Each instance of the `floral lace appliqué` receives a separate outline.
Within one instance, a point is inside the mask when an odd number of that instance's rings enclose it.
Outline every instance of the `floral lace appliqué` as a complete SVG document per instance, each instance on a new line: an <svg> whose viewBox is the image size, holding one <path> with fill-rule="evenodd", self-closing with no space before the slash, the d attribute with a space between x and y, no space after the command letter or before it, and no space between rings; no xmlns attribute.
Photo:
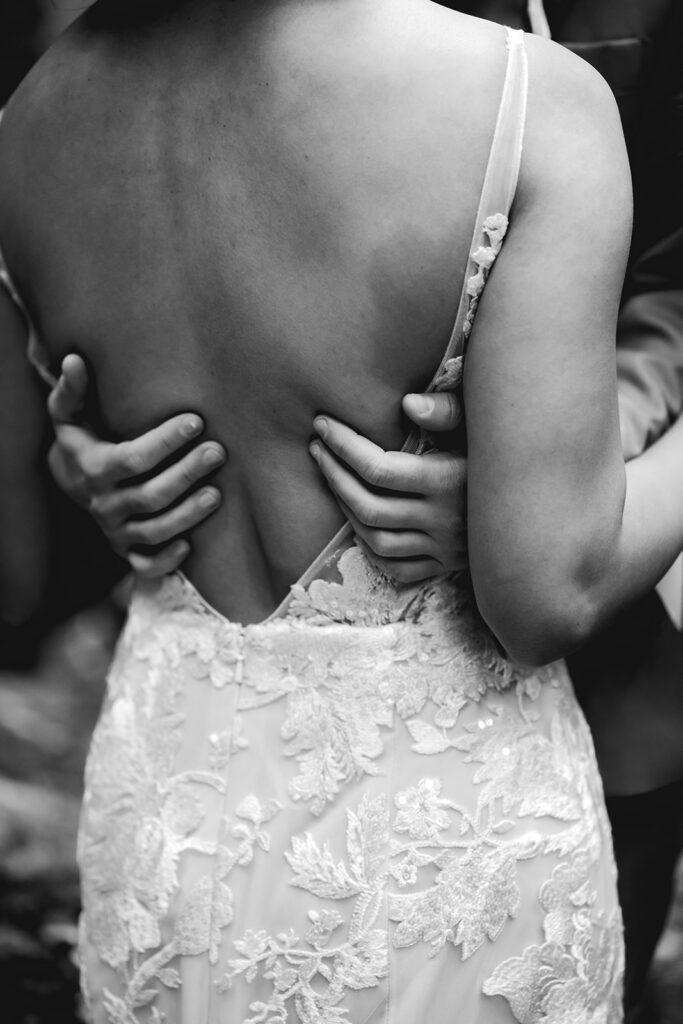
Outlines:
<svg viewBox="0 0 683 1024"><path fill-rule="evenodd" d="M501 250L508 227L508 217L501 213L497 213L485 218L483 225L483 230L488 240L488 245L478 247L471 255L471 259L477 268L476 273L469 277L467 284L468 308L463 327L463 334L466 342L471 332L480 299L485 287L488 276L493 265Z"/></svg>
<svg viewBox="0 0 683 1024"><path fill-rule="evenodd" d="M249 984L259 977L272 984L268 1001L259 1000L249 1004L253 1015L244 1024L287 1021L287 1002L293 1002L298 1019L308 1024L347 1024L349 1009L340 1005L346 993L376 986L388 973L388 954L386 922L381 920L386 869L388 818L385 799L381 798L363 800L355 811L347 810L346 860L335 861L327 844L319 846L310 834L292 839L292 850L285 855L292 872L290 884L316 897L342 902L347 915L333 909L308 909L309 926L303 937L292 930L273 937L264 931L248 932L233 944L240 956L229 961L229 970L219 984L220 991L227 992L239 977Z"/></svg>
<svg viewBox="0 0 683 1024"><path fill-rule="evenodd" d="M621 919L618 909L609 915L594 908L595 896L589 876L590 861L585 853L577 853L570 862L558 865L540 891L539 901L545 912L544 923L545 943L525 948L523 956L506 959L484 984L484 992L489 995L500 995L506 998L518 1024L591 1024L596 1021L613 1022L621 1019L621 988L615 981L622 969Z"/></svg>
<svg viewBox="0 0 683 1024"><path fill-rule="evenodd" d="M218 617L178 576L138 590L110 675L107 701L91 750L79 854L83 871L85 987L100 993L98 1024L161 1024L182 1019L179 999L192 1002L193 964L205 964L212 1021L227 1019L239 1024L344 1024L383 1004L406 950L421 953L434 990L465 961L479 977L477 995L496 1021L495 1006L506 1006L520 1024L617 1024L621 942L599 779L588 735L562 666L526 672L504 659L476 612L470 593L456 578L444 577L404 590L373 572L358 548L348 548L338 563L338 581L318 580L299 594L282 619L247 628ZM535 917L528 902L531 877L539 909ZM92 968L95 952L104 976Z"/></svg>

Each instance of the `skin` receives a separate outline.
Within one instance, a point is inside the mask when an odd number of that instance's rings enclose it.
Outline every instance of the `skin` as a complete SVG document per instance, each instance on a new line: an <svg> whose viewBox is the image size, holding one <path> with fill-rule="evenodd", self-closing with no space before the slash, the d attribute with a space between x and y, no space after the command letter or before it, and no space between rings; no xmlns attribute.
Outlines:
<svg viewBox="0 0 683 1024"><path fill-rule="evenodd" d="M203 430L203 420L195 414L181 414L129 442L107 443L81 422L87 391L87 367L79 356L72 354L64 360L60 376L47 401L55 436L48 455L48 463L54 479L69 497L92 515L116 553L127 559L135 572L145 578L156 578L177 569L189 554L190 544L183 536L214 512L220 503L221 495L217 487L205 485L207 480L226 460L225 448L213 441L194 443ZM135 531L144 518L147 530L146 543L161 547L155 554L144 554L135 548ZM146 474L154 474L142 482L138 479Z"/></svg>
<svg viewBox="0 0 683 1024"><path fill-rule="evenodd" d="M138 472L153 473L187 443L201 428L199 418L190 414L175 417L130 442L106 442L80 422L87 396L87 370L81 358L74 354L65 358L59 380L47 403L56 435L48 459L55 482L78 504L89 511L117 553L128 559L136 574L152 579L177 569L189 555L191 539L186 535L216 509L222 497L217 488L198 487L200 482L228 457L224 448L215 442L200 444L144 483L136 483L130 460ZM340 506L372 561L395 578L406 582L464 568L467 564L465 524L465 458L447 450L423 457L401 452L387 452L330 416L314 419L313 428L321 440L311 443L310 450ZM408 395L403 398L404 413L417 425L435 432L453 432L462 416L455 397L445 393L432 396ZM140 516L146 516L150 543L162 546L153 556L136 551L130 537ZM216 503L208 509L201 499L208 494ZM324 441L319 429L323 422L327 424ZM178 523L170 541L166 532Z"/></svg>
<svg viewBox="0 0 683 1024"><path fill-rule="evenodd" d="M493 123L501 86L501 29L420 2L361 4L216 5L206 2L163 14L149 33L119 36L74 29L10 104L0 141L0 235L13 277L40 324L53 361L77 347L95 371L102 422L112 439L130 439L186 408L195 409L230 455L216 480L230 498L196 530L187 573L211 602L227 616L249 623L267 615L344 519L308 452L310 425L321 408L341 424L354 408L353 430L387 453L402 440L400 398L428 380L449 335L465 257L490 137L478 125ZM675 438L624 469L619 442L614 365L614 326L628 240L629 182L616 111L604 83L579 60L541 40L529 39L530 99L524 157L512 228L482 301L465 372L470 563L479 608L502 643L520 660L544 661L565 653L619 603L653 583L682 541L683 474ZM112 90L112 72L126 62L125 96ZM93 143L82 105L107 129ZM74 88L73 69L87 70L89 90ZM598 221L612 225L599 248L593 244ZM150 528L138 523L133 541L145 543ZM658 535L647 536L656 508ZM384 528L371 511L369 529ZM32 152L41 137L41 161Z"/></svg>
<svg viewBox="0 0 683 1024"><path fill-rule="evenodd" d="M226 613L247 621L265 616L285 593L292 582L341 524L342 516L306 450L315 413L322 407L338 419L350 405L361 406L354 427L385 449L396 447L404 431L399 419L401 395L428 377L449 332L453 309L452 250L463 245L452 226L457 222L465 235L487 152L487 137L467 138L467 155L462 148L458 161L468 172L457 197L452 199L453 153L442 152L441 133L433 124L424 124L425 144L417 154L411 137L402 136L400 160L405 174L387 191L375 182L375 170L349 190L348 174L357 170L348 166L349 137L355 146L368 145L355 136L371 140L373 152L368 154L369 167L376 166L382 176L394 178L395 157L387 143L399 130L391 94L378 92L361 120L349 115L357 97L339 96L343 109L330 119L329 111L305 110L305 124L289 124L281 118L280 103L298 101L302 95L310 103L308 84L286 81L273 100L269 94L258 96L262 124L271 126L259 144L268 147L286 145L296 161L301 147L317 146L320 129L319 117L324 115L331 143L337 145L335 175L320 176L315 166L305 170L310 179L310 191L300 195L289 186L283 194L268 182L246 207L242 196L235 197L237 222L230 230L256 247L253 255L238 253L240 262L231 269L232 252L225 248L224 228L207 239L204 220L197 235L183 240L183 258L177 258L178 241L168 246L164 204L159 204L160 182L142 180L133 167L140 148L131 131L130 119L119 122L112 111L114 138L110 146L120 154L124 172L121 196L112 196L108 181L106 203L99 190L107 175L88 148L89 139L78 139L75 145L86 148L79 163L88 179L75 190L69 167L64 172L64 193L56 204L33 204L35 230L49 233L35 250L24 244L34 230L12 220L12 194L25 188L18 168L32 162L37 179L44 169L27 159L32 140L23 133L30 121L18 115L19 107L40 109L40 66L34 79L10 105L3 124L3 135L6 139L5 208L7 215L0 229L5 253L21 292L28 295L30 287L25 277L33 275L45 280L40 321L51 325L46 341L58 361L76 344L99 380L98 399L107 435L114 440L134 437L189 406L206 422L209 434L224 443L230 456L215 480L230 497L196 532L186 568L208 598ZM116 345L108 344L94 324L108 305L108 300L78 311L75 319L63 305L64 283L59 281L59 264L84 281L82 295L107 288L108 268L92 265L86 254L101 236L126 236L126 251L141 249L140 262L117 288L119 309L121 290L129 292L128 307L138 309L135 320L120 334L120 325L109 324L108 331L116 330ZM446 12L429 10L429 35L437 49L437 67L432 77L421 74L426 52L411 62L405 60L405 50L424 29L416 30L414 21L423 22L422 5L407 4L404 13L406 25L396 21L393 6L387 74L398 75L397 88L410 91L418 77L425 82L422 93L410 98L416 120L426 105L434 107L440 120L444 116L435 102L449 82L451 92L466 69L453 67L452 54L440 40L442 19L453 17ZM345 28L341 35L330 30L327 8L318 10L312 23L308 8L305 17L314 35L316 64L311 73L324 78L340 59L329 47L356 53L363 76L373 75L367 52L379 44L375 13L367 25L368 8L351 4L345 13ZM490 88L477 93L483 115L491 122L497 105L504 47L501 30L492 26L480 39L478 25L464 18L465 36L458 25L459 48L495 50L498 76L492 76ZM168 101L170 92L177 104L194 103L193 84L198 75L192 50L185 45L179 55L170 38L164 59L175 77L182 70L182 82L172 87L165 81L159 94L146 99L150 106ZM201 144L207 162L216 165L217 183L198 190L213 202L223 201L216 189L227 177L253 180L250 153L214 152L216 133L208 130ZM193 311L182 308L194 286L186 280L188 266L196 257L221 267L221 287L215 282L216 301L207 308L204 294ZM234 25L225 25L226 38L221 45L220 75L252 76L251 24L245 27L238 47L245 60L225 61L225 52L237 48ZM270 58L273 71L299 63L300 56L289 37L301 15L296 5L287 5L287 32L277 24L276 52ZM256 419L244 406L250 379L274 353L278 360L272 367L279 372L268 381L261 402L269 414ZM149 222L142 223L136 213L129 222L105 223L106 209L127 198L128 180L145 190L139 201L148 212ZM239 378L230 369L238 351L230 353L231 366L224 366L225 354L214 347L215 323L231 324L241 353ZM47 143L40 152L55 148L54 159L49 158L51 179L61 182L59 151L64 151L63 132L66 126L54 124L47 132ZM83 222L66 208L74 195L97 213L82 225L83 237L67 238L66 225ZM257 294L244 279L244 258L265 262L264 274L269 281L259 283ZM283 258L259 228L261 219L284 219L281 227ZM168 252L158 260L172 264L158 284L147 280L151 271L145 254L162 251L164 246ZM424 166L429 165L435 190L418 202L407 194L421 181ZM315 276L311 276L310 247L312 242L317 246L316 265L322 278L334 277L340 287L320 292ZM341 202L344 222L338 234L330 236L328 218L320 212ZM182 369L188 358L182 354L189 344L202 347L192 354L193 366L201 367L192 380ZM197 140L180 138L176 129L172 138L180 153L197 153ZM65 48L85 46L78 31L62 41L65 65L73 66ZM193 200L197 194L196 167L179 184ZM111 84L105 80L100 95L91 87L86 101L107 103ZM400 208L411 210L410 223L392 223L391 213L398 200ZM197 278L197 289L204 291L216 273L210 267ZM224 14L249 20L251 10L232 4ZM339 374L339 330L343 323L344 363L350 372ZM132 100L137 102L144 91L133 74L129 80ZM312 495L302 517L298 501L303 488ZM178 279L168 311L168 275ZM63 251L49 266L39 253ZM252 467L272 465L271 476L257 475ZM422 349L415 350L412 340L418 332L427 341ZM144 543L150 536L138 522L136 541ZM442 208L447 194L454 209L444 220ZM298 407L293 418L289 403L291 393L297 396ZM67 109L57 91L54 100L66 118ZM142 138L149 138L143 112L139 129ZM315 341L301 349L301 331ZM225 295L222 278L235 282ZM293 178L301 172L298 163L290 170ZM144 291L136 292L139 278L144 278ZM290 206L297 211L292 223L288 219ZM161 345L166 356L161 363L157 357ZM318 243L311 232L325 232ZM377 188L387 197L377 203ZM232 391L222 382L233 377ZM292 139L280 137L284 131L294 133ZM199 322L187 320L199 310ZM234 88L231 80L224 83L225 91ZM135 392L128 386L132 376L136 382ZM245 112L250 127L253 121L252 112ZM355 71L349 80L356 92ZM150 156L150 166L159 166L155 157ZM271 325L277 325L277 345ZM148 239L139 243L141 230ZM268 295L269 303L262 302L263 293ZM302 365L311 369L302 376ZM452 38L456 34L454 25L449 31ZM282 159L278 152L270 162ZM433 247L430 239L441 237ZM296 308L297 323L291 319ZM282 285L270 286L282 278ZM240 166L230 169L236 159ZM164 294L153 293L158 286ZM220 551L218 563L213 552ZM243 114L236 108L235 118Z"/></svg>

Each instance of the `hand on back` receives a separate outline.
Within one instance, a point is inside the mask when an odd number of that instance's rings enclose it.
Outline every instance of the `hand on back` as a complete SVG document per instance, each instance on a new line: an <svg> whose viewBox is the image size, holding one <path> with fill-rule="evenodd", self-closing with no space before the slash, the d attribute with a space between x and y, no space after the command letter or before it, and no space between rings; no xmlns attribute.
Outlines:
<svg viewBox="0 0 683 1024"><path fill-rule="evenodd" d="M185 560L191 548L186 534L218 508L222 497L216 487L203 485L204 479L224 463L226 454L222 446L213 441L196 443L204 427L201 418L193 413L175 416L138 438L117 444L103 441L81 420L88 384L87 370L82 358L72 354L63 361L61 377L48 398L48 409L54 425L55 439L48 456L50 469L56 482L71 499L90 512L117 553L127 559L135 572L147 578L154 578L173 571Z"/></svg>
<svg viewBox="0 0 683 1024"><path fill-rule="evenodd" d="M61 376L47 403L56 433L48 458L54 479L66 494L91 513L116 552L127 559L137 574L153 579L177 569L191 549L186 535L217 508L222 497L216 487L198 485L225 461L225 450L214 441L196 443L204 424L195 413L176 416L136 439L116 444L102 440L81 420L88 383L86 366L76 354L65 358ZM332 417L319 417L315 423L319 437L310 445L319 466L369 558L390 575L405 583L464 568L467 563L465 525L465 458L445 450L420 456L399 452L386 452ZM433 432L452 432L462 414L452 395L439 394L427 396L406 395L403 410L418 426ZM152 555L136 549L158 547Z"/></svg>
<svg viewBox="0 0 683 1024"><path fill-rule="evenodd" d="M311 445L311 452L370 560L399 581L406 583L465 568L467 564L465 512L466 459L452 451L437 451L420 456L403 452L385 451L344 424L328 416L320 416L313 422L318 435ZM419 426L435 433L452 431L460 420L461 411L454 396L444 393L431 395L407 395L403 401L404 412Z"/></svg>

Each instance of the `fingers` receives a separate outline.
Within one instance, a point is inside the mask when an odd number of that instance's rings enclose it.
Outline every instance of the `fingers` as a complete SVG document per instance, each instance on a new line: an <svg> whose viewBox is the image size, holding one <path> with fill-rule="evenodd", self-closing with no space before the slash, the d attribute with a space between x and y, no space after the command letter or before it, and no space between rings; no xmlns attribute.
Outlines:
<svg viewBox="0 0 683 1024"><path fill-rule="evenodd" d="M47 456L47 461L48 467L53 478L59 487L64 491L71 496L72 488L72 481L66 465L64 453L60 445L55 442L49 448Z"/></svg>
<svg viewBox="0 0 683 1024"><path fill-rule="evenodd" d="M366 527L356 519L351 510L340 501L340 506L353 528L358 540L364 544L367 553L378 565L397 579L406 582L466 569L468 564L465 534L435 537L419 531L401 530L380 530Z"/></svg>
<svg viewBox="0 0 683 1024"><path fill-rule="evenodd" d="M166 543L191 529L217 509L221 501L221 494L216 487L206 487L189 497L179 505L161 514L149 519L128 521L121 526L118 531L110 531L109 536L115 549L126 557L130 547L139 545L152 546Z"/></svg>
<svg viewBox="0 0 683 1024"><path fill-rule="evenodd" d="M83 412L88 384L88 376L86 364L81 357L76 354L68 354L63 361L59 379L48 398L48 412L55 423L73 422Z"/></svg>
<svg viewBox="0 0 683 1024"><path fill-rule="evenodd" d="M434 541L429 535L417 530L392 530L371 528L366 526L358 520L350 508L340 501L340 506L352 526L357 537L376 555L385 559L427 558L438 561Z"/></svg>
<svg viewBox="0 0 683 1024"><path fill-rule="evenodd" d="M398 560L387 559L377 555L360 539L359 544L369 561L370 561L387 575L399 582L407 584L419 582L444 573L441 564L432 559Z"/></svg>
<svg viewBox="0 0 683 1024"><path fill-rule="evenodd" d="M102 441L86 428L67 423L56 426L55 431L58 443L74 466L74 470L82 475L90 492L97 494L123 482L148 473L200 434L203 428L203 421L196 414L181 414L170 419L136 439L116 444Z"/></svg>
<svg viewBox="0 0 683 1024"><path fill-rule="evenodd" d="M434 432L443 432L455 430L462 418L462 405L456 396L449 392L436 392L429 394L409 394L404 396L402 404L405 413L415 424L424 429Z"/></svg>
<svg viewBox="0 0 683 1024"><path fill-rule="evenodd" d="M183 539L170 544L160 552L152 556L144 555L130 551L127 557L128 562L135 573L143 578L152 579L158 578L176 570L187 556L190 550L189 544Z"/></svg>
<svg viewBox="0 0 683 1024"><path fill-rule="evenodd" d="M320 442L314 441L309 449L326 479L336 498L348 508L360 524L371 528L390 529L395 528L425 530L429 527L430 510L427 503L418 499L380 496L371 491L341 462Z"/></svg>
<svg viewBox="0 0 683 1024"><path fill-rule="evenodd" d="M48 466L53 478L62 491L80 506L87 509L91 501L92 495L84 474L73 457L72 452L77 444L76 440L70 437L68 451L58 439L50 446L47 458ZM63 425L55 429L59 431L71 431L83 436L83 444L92 444L92 439L88 438L87 432L80 428Z"/></svg>
<svg viewBox="0 0 683 1024"><path fill-rule="evenodd" d="M367 483L374 487L404 492L423 493L424 469L421 457L403 452L386 451L339 421L327 416L318 416L314 421L314 428L331 451Z"/></svg>
<svg viewBox="0 0 683 1024"><path fill-rule="evenodd" d="M201 418L194 414L179 414L135 439L110 446L112 450L107 455L107 470L110 482L114 482L137 477L156 469L164 461L199 435L203 429L204 424Z"/></svg>
<svg viewBox="0 0 683 1024"><path fill-rule="evenodd" d="M203 444L194 449L156 476L139 485L110 490L93 495L88 509L104 529L113 530L131 516L152 515L169 507L206 476L219 468L226 460L226 453L222 446L212 441ZM196 493L187 498L193 519L192 526L201 521L207 514Z"/></svg>
<svg viewBox="0 0 683 1024"><path fill-rule="evenodd" d="M419 457L423 463L423 494L431 496L440 496L448 502L450 518L455 514L451 510L459 512L458 518L464 519L467 471L467 461L465 457L454 453L445 452L431 452Z"/></svg>

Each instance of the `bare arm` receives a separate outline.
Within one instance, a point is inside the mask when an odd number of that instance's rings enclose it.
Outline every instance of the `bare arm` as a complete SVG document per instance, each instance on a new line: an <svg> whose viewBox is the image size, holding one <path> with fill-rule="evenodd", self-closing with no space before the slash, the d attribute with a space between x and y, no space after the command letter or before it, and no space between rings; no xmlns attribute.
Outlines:
<svg viewBox="0 0 683 1024"><path fill-rule="evenodd" d="M471 341L465 372L465 408L469 443L468 508L470 565L480 610L502 643L521 661L542 662L564 654L583 641L618 606L654 584L683 546L683 449L676 435L625 471L619 437L615 364L615 325L630 233L630 180L616 107L606 85L591 70L533 40L529 120L521 184L512 227L483 299Z"/></svg>

